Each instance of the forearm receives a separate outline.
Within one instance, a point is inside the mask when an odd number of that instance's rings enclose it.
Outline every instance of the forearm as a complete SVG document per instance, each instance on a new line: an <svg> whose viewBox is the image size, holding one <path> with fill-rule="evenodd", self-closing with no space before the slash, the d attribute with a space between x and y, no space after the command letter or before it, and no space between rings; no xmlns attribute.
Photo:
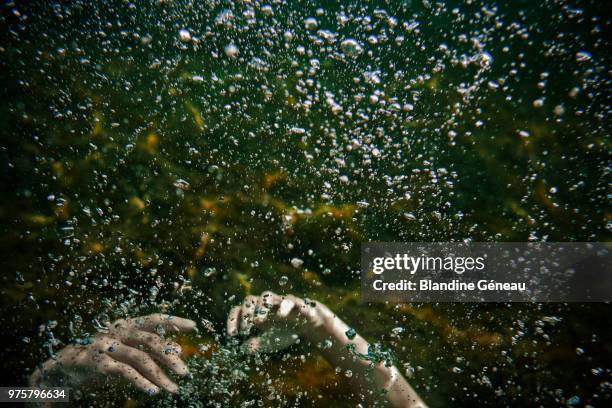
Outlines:
<svg viewBox="0 0 612 408"><path fill-rule="evenodd" d="M367 341L357 333L352 339L347 334L351 328L322 304L318 304L324 317L323 324L306 332L306 336L310 341L321 344L322 352L326 359L335 367L339 367L345 371L349 370L353 373L349 380L360 394L369 399L376 395L379 390L386 392L386 397L393 407L427 407L416 392L407 382L396 367L392 365L387 366L384 361L372 361L367 358L369 345ZM368 392L373 388L375 390L373 396Z"/></svg>
<svg viewBox="0 0 612 408"><path fill-rule="evenodd" d="M281 322L285 323L279 327L294 327L304 340L321 346L322 353L334 367L344 370L345 374L350 370L353 375L346 375L356 392L366 403L376 399L384 391L387 400L395 407L409 408L426 407L413 388L408 384L399 371L380 350L368 350L369 344L362 337L355 333L325 305L291 295L281 296L269 291L259 296L247 296L241 306L237 306L230 310L226 331L232 336L238 335L240 327L248 333L252 324L264 331ZM262 336L253 336L246 341L247 349L253 352L260 352L267 349L266 345L271 344ZM282 337L275 333L275 339ZM275 340L274 345L279 346Z"/></svg>

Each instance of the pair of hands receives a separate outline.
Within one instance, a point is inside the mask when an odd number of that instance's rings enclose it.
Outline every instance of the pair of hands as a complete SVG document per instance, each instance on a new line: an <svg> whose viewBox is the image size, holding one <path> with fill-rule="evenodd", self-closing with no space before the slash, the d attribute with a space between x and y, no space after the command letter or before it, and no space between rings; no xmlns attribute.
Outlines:
<svg viewBox="0 0 612 408"><path fill-rule="evenodd" d="M86 383L92 385L110 378L126 380L140 390L152 395L159 393L161 389L176 394L178 387L161 367L168 369L181 376L187 375L189 371L180 356L181 348L178 344L161 336L160 333L186 333L196 329L196 323L192 320L160 314L153 314L147 316L116 320L108 327L106 332L96 334L88 345L70 345L59 351L54 359L48 360L32 374L31 383L37 385L58 385L50 383L58 382L64 385L79 386ZM316 306L292 295L281 296L271 292L265 292L260 296L247 296L241 305L231 309L227 322L227 331L230 336L243 335L248 336L255 327L261 329L261 335L248 338L244 345L250 352L269 352L281 349L296 341L308 329L322 326L323 317Z"/></svg>

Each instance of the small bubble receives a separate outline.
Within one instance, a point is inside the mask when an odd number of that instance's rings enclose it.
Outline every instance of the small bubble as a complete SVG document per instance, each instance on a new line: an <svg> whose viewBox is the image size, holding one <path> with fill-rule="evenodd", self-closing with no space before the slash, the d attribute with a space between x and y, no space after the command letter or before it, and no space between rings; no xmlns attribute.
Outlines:
<svg viewBox="0 0 612 408"><path fill-rule="evenodd" d="M178 179L173 183L174 187L185 191L189 189L190 188L190 184L186 180L180 179Z"/></svg>
<svg viewBox="0 0 612 408"><path fill-rule="evenodd" d="M186 29L181 29L179 32L179 37L182 42L187 42L191 41L192 38L190 32Z"/></svg>
<svg viewBox="0 0 612 408"><path fill-rule="evenodd" d="M349 328L345 333L346 337L351 340L354 339L357 333L356 332L353 328Z"/></svg>
<svg viewBox="0 0 612 408"><path fill-rule="evenodd" d="M305 28L309 30L315 30L318 26L318 21L314 18L311 17L304 20L304 22Z"/></svg>
<svg viewBox="0 0 612 408"><path fill-rule="evenodd" d="M237 46L233 44L228 44L230 45L225 46L224 51L225 53L228 58L235 58L238 56L239 50Z"/></svg>
<svg viewBox="0 0 612 408"><path fill-rule="evenodd" d="M554 108L553 112L556 116L560 116L564 115L565 111L565 109L562 105L558 105Z"/></svg>
<svg viewBox="0 0 612 408"><path fill-rule="evenodd" d="M577 62L587 62L591 60L592 59L592 55L588 52L584 51L581 51L577 53L575 57Z"/></svg>
<svg viewBox="0 0 612 408"><path fill-rule="evenodd" d="M352 39L347 39L343 41L342 41L341 45L340 45L343 52L348 56L355 56L360 54L364 51L362 47L356 40Z"/></svg>

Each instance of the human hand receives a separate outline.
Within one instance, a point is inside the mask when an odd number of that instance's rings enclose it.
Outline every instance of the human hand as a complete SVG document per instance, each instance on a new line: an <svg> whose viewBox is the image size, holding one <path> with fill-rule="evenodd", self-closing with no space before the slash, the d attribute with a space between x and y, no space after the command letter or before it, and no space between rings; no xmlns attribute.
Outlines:
<svg viewBox="0 0 612 408"><path fill-rule="evenodd" d="M158 365L158 362L180 375L187 375L188 369L180 357L181 347L175 342L163 338L157 333L174 332L187 332L196 329L196 323L190 320L161 314L152 314L147 316L116 320L110 325L107 332L96 334L89 345L71 345L64 348L56 354L56 358L48 360L32 374L30 381L33 385L54 385L46 382L57 380L66 385L79 385L86 382L90 385L96 384L110 377L127 380L139 389L151 395L156 394L162 389L175 394L179 388Z"/></svg>
<svg viewBox="0 0 612 408"><path fill-rule="evenodd" d="M247 339L245 345L250 352L272 352L281 350L297 342L299 338L325 326L326 321L331 313L325 306L317 302L302 299L293 295L281 296L267 290L259 296L247 296L241 305L232 308L229 313L227 323L227 331L230 336L244 335L248 336L253 334L253 329L257 329L260 333Z"/></svg>
<svg viewBox="0 0 612 408"><path fill-rule="evenodd" d="M302 299L292 295L281 296L268 291L259 296L247 296L241 305L231 309L227 321L227 331L230 336L252 336L244 342L250 352L266 352L277 351L296 342L301 336L314 343L327 344L320 349L332 366L351 373L351 383L356 393L368 401L371 397L370 389L385 390L387 399L393 407L427 408L425 404L395 366L390 367L384 362L375 362L372 370L372 360L361 358L368 353L370 347L367 341L357 333L327 307L321 303ZM252 335L252 328L260 330L258 335Z"/></svg>

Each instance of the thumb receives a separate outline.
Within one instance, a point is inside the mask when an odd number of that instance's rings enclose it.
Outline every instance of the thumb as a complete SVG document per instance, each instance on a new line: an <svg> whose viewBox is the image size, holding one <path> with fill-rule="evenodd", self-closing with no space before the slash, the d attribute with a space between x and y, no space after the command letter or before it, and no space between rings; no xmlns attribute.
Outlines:
<svg viewBox="0 0 612 408"><path fill-rule="evenodd" d="M247 352L251 354L255 354L261 351L262 345L262 339L259 337L251 337L243 343L243 347Z"/></svg>
<svg viewBox="0 0 612 408"><path fill-rule="evenodd" d="M246 349L247 352L254 353L273 353L284 349L296 343L299 338L295 331L288 328L274 328L264 332L259 336L249 338L243 345Z"/></svg>

